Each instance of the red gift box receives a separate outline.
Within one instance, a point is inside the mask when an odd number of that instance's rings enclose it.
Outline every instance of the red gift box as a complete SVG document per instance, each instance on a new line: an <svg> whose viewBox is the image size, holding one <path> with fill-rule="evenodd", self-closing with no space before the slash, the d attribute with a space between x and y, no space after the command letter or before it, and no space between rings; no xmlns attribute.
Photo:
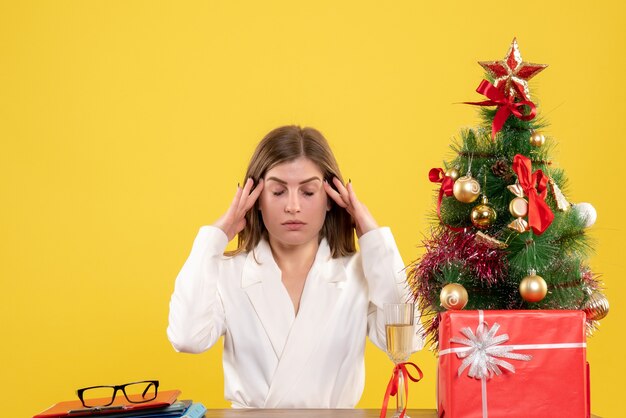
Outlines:
<svg viewBox="0 0 626 418"><path fill-rule="evenodd" d="M438 413L440 418L534 417L541 418L553 417L590 418L590 409L586 353L585 312L572 310L486 311L449 311L442 314L439 329L439 352L437 394Z"/></svg>

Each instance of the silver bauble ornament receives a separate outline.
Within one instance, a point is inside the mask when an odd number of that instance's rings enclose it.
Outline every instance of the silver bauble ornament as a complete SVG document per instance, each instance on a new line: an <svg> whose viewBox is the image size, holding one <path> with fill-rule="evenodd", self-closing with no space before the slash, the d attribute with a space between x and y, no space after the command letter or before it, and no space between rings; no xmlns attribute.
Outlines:
<svg viewBox="0 0 626 418"><path fill-rule="evenodd" d="M589 203L578 203L573 205L572 209L578 213L580 217L584 222L585 227L588 228L594 225L597 219L597 212L595 208Z"/></svg>

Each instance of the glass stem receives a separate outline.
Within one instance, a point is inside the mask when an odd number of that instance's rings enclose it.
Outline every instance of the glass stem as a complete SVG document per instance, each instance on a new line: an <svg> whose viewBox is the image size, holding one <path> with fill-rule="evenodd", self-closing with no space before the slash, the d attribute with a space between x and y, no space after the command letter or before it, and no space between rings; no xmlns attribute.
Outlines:
<svg viewBox="0 0 626 418"><path fill-rule="evenodd" d="M397 417L401 414L404 409L406 404L405 389L405 379L404 374L400 371L398 378L398 387L396 399L397 407L395 416Z"/></svg>

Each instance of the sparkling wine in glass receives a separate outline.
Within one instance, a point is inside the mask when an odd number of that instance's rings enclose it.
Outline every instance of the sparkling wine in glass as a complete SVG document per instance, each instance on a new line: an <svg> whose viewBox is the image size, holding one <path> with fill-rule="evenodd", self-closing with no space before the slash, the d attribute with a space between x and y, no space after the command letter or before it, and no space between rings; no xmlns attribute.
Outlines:
<svg viewBox="0 0 626 418"><path fill-rule="evenodd" d="M387 353L389 357L396 365L408 360L412 351L414 334L414 303L400 303L398 304L385 304L384 308L386 331L386 339ZM398 418L405 408L406 402L404 388L404 376L401 372L398 377L397 406L394 418Z"/></svg>

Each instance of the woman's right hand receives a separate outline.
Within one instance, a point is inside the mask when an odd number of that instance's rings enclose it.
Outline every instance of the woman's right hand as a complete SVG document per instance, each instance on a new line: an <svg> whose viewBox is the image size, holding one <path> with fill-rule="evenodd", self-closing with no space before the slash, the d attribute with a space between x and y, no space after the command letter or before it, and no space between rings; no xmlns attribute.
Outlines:
<svg viewBox="0 0 626 418"><path fill-rule="evenodd" d="M263 179L260 179L256 187L252 190L254 183L253 178L248 178L243 188L238 186L236 194L227 212L212 225L221 229L227 236L229 241L233 239L239 232L243 230L246 224L245 215L254 205L262 190L264 185Z"/></svg>

